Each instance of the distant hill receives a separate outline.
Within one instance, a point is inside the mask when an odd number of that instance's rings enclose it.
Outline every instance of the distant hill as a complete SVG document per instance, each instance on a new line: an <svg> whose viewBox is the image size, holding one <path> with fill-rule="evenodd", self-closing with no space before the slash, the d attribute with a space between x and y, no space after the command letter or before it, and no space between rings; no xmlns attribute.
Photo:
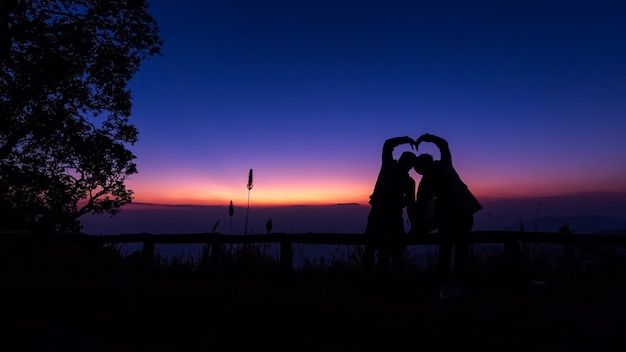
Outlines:
<svg viewBox="0 0 626 352"><path fill-rule="evenodd" d="M542 217L532 220L524 222L525 231L534 231L536 226L537 231L544 232L555 232L564 225L567 225L573 233L591 233L611 231L617 232L622 231L626 234L626 220L622 219L613 218L594 215L576 215L578 216L554 217ZM517 227L511 226L512 229L519 230L519 223Z"/></svg>
<svg viewBox="0 0 626 352"><path fill-rule="evenodd" d="M229 216L228 206L166 205L138 203L132 203L125 206L122 211L113 217L102 215L88 215L81 218L84 227L82 232L94 235L112 235L126 233L180 234L185 233L204 233L214 231L223 234L243 234L245 229L246 207L235 207L233 217ZM249 208L248 234L264 233L267 220L272 219L273 232L298 233L364 233L370 206L359 204L335 204L320 206L304 205L275 207ZM595 215L579 215L575 216L545 216L535 219L531 217L522 222L525 231L535 231L535 224L538 232L555 232L566 223L574 233L591 233L601 231L618 231L626 228L626 219L621 219ZM475 215L475 230L501 230L518 231L520 221L509 221L523 212L523 208L515 208L511 202L506 205L512 209L505 213L506 207L498 207L486 201L485 208ZM199 253L201 245L189 244L187 245L162 245L159 249L164 255L192 255ZM310 246L297 247L297 252L315 258L336 250L337 246ZM126 244L122 250L127 253L141 249L141 244ZM506 224L502 219L509 220Z"/></svg>
<svg viewBox="0 0 626 352"><path fill-rule="evenodd" d="M247 209L243 207L234 207L233 217L229 216L228 206L166 205L139 203L132 203L125 206L121 212L113 217L88 215L81 218L84 227L83 232L90 234L102 234L139 233L143 232L154 233L194 233L211 232L214 227L216 232L224 234L243 234L245 230ZM265 233L265 224L271 217L273 225L273 232L300 233L312 232L319 233L360 233L364 231L369 210L369 205L352 204L337 204L320 206L306 205L259 207L251 207L248 214L248 234Z"/></svg>
<svg viewBox="0 0 626 352"><path fill-rule="evenodd" d="M243 207L235 207L232 219L226 206L166 205L139 203L132 203L125 206L121 212L113 217L88 215L81 218L84 227L83 232L90 234L151 233L198 233L215 231L224 234L244 234L247 209ZM248 234L265 233L265 222L272 218L273 232L298 233L362 233L365 228L370 205L351 203L318 206L310 205L281 206L250 208L248 220ZM584 215L553 215L534 217L534 213L541 214L531 202L526 200L517 207L511 202L506 203L506 207L499 203L484 202L485 208L476 214L474 230L501 230L518 231L522 222L525 231L557 232L558 228L566 224L576 233L588 233L626 229L626 218L612 217L588 213ZM540 209L543 214L549 210Z"/></svg>
<svg viewBox="0 0 626 352"><path fill-rule="evenodd" d="M626 221L626 193L583 193L567 196L509 199L489 198L480 200L484 208L475 215L475 230L518 230L521 222L524 226L525 231L534 231L551 232L566 224L578 233L599 231L609 229L624 229Z"/></svg>

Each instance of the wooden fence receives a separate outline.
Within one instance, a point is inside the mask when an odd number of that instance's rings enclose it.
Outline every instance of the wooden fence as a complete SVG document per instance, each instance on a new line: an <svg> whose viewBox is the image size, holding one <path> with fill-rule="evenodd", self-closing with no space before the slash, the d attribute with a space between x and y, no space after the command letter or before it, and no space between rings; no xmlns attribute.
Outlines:
<svg viewBox="0 0 626 352"><path fill-rule="evenodd" d="M146 264L152 263L155 253L155 244L211 244L211 260L216 260L220 258L220 244L273 243L280 244L280 270L284 273L290 272L293 267L293 244L315 244L364 246L364 234L320 233L304 233L294 234L282 233L243 235L225 235L213 233L173 234L157 234L143 233L95 236L79 233L56 233L50 234L16 233L0 233L0 242L18 241L24 243L40 244L44 243L65 244L105 244L142 243L142 257ZM522 257L521 244L526 243L609 246L626 247L626 233L596 234L496 231L473 231L468 238L469 244L503 244L508 269L512 277L518 276L522 269ZM433 245L438 244L440 239L435 233L419 236L408 236L408 245Z"/></svg>

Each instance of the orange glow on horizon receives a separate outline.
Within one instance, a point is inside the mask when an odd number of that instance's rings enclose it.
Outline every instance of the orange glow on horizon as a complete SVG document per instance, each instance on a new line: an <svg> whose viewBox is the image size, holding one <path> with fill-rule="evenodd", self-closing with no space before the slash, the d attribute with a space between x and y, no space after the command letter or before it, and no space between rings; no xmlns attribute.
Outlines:
<svg viewBox="0 0 626 352"><path fill-rule="evenodd" d="M228 205L231 200L235 206L247 206L249 200L251 206L310 205L322 205L342 203L352 203L367 204L371 190L371 185L366 187L354 185L329 187L325 185L304 185L290 186L286 185L282 187L277 186L261 188L262 187L252 188L249 193L247 189L236 189L228 188L199 190L193 187L187 186L172 188L163 191L155 192L151 188L135 187L135 196L133 201L141 203L170 204L219 205Z"/></svg>
<svg viewBox="0 0 626 352"><path fill-rule="evenodd" d="M248 194L245 180L237 180L236 185L195 180L182 181L174 178L168 179L158 185L156 180L150 183L146 182L127 185L135 192L133 201L137 203L209 205L228 205L231 200L235 206L247 206L249 197L250 206L317 205L349 203L367 204L376 178L366 174L359 179L342 178L330 180L319 178L313 180L305 178L292 178L288 181L278 178L266 183L261 177ZM604 183L581 182L580 180L540 180L531 177L517 178L499 178L494 175L479 180L469 177L465 180L471 190L477 198L528 198L566 195L585 192L626 192L624 187L616 187L616 180L608 180ZM412 175L418 183L420 176Z"/></svg>

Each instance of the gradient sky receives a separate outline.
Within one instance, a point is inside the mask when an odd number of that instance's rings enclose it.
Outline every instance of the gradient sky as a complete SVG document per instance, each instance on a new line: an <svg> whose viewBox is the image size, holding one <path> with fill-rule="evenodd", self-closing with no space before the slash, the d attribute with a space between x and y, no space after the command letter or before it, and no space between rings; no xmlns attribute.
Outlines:
<svg viewBox="0 0 626 352"><path fill-rule="evenodd" d="M158 22L164 42L163 55L148 59L130 84L133 94L132 122L139 128L139 142L132 147L140 171L126 183L135 193L135 202L182 204L227 205L230 200L242 207L248 200L247 180L249 168L254 170L254 186L250 194L250 205L297 204L367 203L380 167L381 149L386 138L408 135L415 138L426 132L447 138L458 173L478 197L530 197L585 192L626 192L626 2L616 1L495 1L491 2L443 1L151 1L150 11ZM431 145L419 150L439 155Z"/></svg>

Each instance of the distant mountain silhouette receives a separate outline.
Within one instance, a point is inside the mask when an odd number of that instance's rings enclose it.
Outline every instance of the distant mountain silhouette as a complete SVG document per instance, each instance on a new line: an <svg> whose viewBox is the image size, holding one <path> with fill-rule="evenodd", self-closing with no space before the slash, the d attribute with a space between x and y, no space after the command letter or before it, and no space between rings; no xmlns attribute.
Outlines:
<svg viewBox="0 0 626 352"><path fill-rule="evenodd" d="M573 233L592 233L610 231L617 231L621 230L626 232L626 220L594 215L576 215L578 216L554 217L541 217L531 221L524 222L525 231L534 231L536 225L537 231L544 232L557 232L560 227L567 224Z"/></svg>
<svg viewBox="0 0 626 352"><path fill-rule="evenodd" d="M246 208L235 206L232 219L229 215L228 206L169 205L142 203L132 203L126 205L121 212L113 217L92 215L86 215L81 219L84 226L83 232L90 234L102 234L107 235L125 233L199 233L210 232L215 224L220 221L215 231L222 234L231 234L231 222L233 234L243 234L245 222ZM364 229L370 205L362 205L355 203L344 203L329 205L306 205L251 207L249 213L249 234L266 233L265 225L268 219L272 218L274 233L305 233L309 232L320 233L361 233Z"/></svg>
<svg viewBox="0 0 626 352"><path fill-rule="evenodd" d="M219 220L216 232L226 234L234 234L242 234L244 229L246 208L235 206L232 219L229 215L228 206L169 205L142 203L132 203L125 206L120 213L113 217L105 216L87 215L82 218L85 233L107 235L125 233L197 233L210 232ZM363 233L370 208L369 204L340 203L329 205L308 205L251 207L249 215L249 234L266 233L265 225L268 219L272 218L274 233ZM474 230L492 231L497 230L519 231L521 221L525 231L557 232L559 227L567 225L576 233L588 233L626 229L626 218L593 214L593 209L577 208L569 208L580 210L583 215L553 214L538 217L532 216L540 210L545 213L547 209L536 209L536 201L522 200L516 208L516 201L508 201L505 208L501 203L484 202L485 208L476 214Z"/></svg>
<svg viewBox="0 0 626 352"><path fill-rule="evenodd" d="M95 235L112 235L126 233L140 233L144 232L158 234L209 233L215 226L215 231L222 234L230 234L232 229L232 234L243 234L246 212L246 207L234 207L234 213L231 219L228 206L167 205L140 203L132 203L125 205L121 212L113 217L108 216L87 215L81 218L84 233ZM272 233L363 233L370 208L369 204L352 204L278 206L250 208L248 234L257 234L266 233L265 223L272 218ZM535 231L535 224L539 232L557 232L558 228L566 224L576 233L589 233L611 231L618 233L622 229L626 229L626 219L595 215L578 215L576 216L547 216L535 218L529 215L522 223L525 231L530 232ZM513 202L507 202L507 208L484 201L485 208L476 215L474 230L490 231L498 230L519 231L520 222L518 216L536 213L535 205L525 199L521 204L527 207L515 207ZM161 253L167 256L180 255L194 255L200 252L202 246L194 244L157 246ZM310 245L303 250L313 258L317 258L334 249L338 246ZM128 244L123 246L124 253L130 253L141 248L141 244Z"/></svg>

